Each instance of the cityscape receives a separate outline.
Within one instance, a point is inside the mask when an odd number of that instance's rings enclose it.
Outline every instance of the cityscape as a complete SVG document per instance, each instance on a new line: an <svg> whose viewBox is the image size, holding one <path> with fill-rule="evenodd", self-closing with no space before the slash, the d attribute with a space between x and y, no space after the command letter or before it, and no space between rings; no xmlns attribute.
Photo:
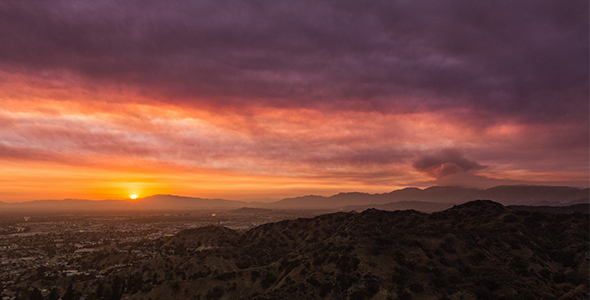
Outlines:
<svg viewBox="0 0 590 300"><path fill-rule="evenodd" d="M33 282L45 298L49 297L52 288L63 286L65 278L99 279L107 275L154 258L174 253L174 249L162 250L161 246L171 237L183 230L213 225L226 227L243 231L265 223L318 215L323 211L278 211L250 208L228 211L156 212L122 213L108 213L54 214L44 215L40 213L25 216L3 215L0 231L0 276L2 299L15 299L18 293L27 294ZM197 251L201 249L187 249Z"/></svg>

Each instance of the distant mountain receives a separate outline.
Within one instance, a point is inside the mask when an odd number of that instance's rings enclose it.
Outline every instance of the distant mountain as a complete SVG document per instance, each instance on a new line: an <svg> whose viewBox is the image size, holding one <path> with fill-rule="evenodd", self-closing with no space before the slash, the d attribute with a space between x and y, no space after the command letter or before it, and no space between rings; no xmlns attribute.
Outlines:
<svg viewBox="0 0 590 300"><path fill-rule="evenodd" d="M217 209L237 209L248 205L249 203L241 201L220 199L212 199L202 198L186 197L170 195L155 195L140 199L135 202L135 206L142 209L157 210L194 210Z"/></svg>
<svg viewBox="0 0 590 300"><path fill-rule="evenodd" d="M482 190L471 188L467 188L447 186L441 187L435 186L424 189L410 188L394 191L382 195L382 201L389 200L386 202L413 201L436 202L449 203L462 203L477 199L489 199L479 196Z"/></svg>
<svg viewBox="0 0 590 300"><path fill-rule="evenodd" d="M500 202L504 204L533 205L537 205L541 204L546 205L557 205L570 204L569 202L578 200L589 197L590 192L589 188L583 189L568 187L542 186L528 186L518 185L516 186L499 186L484 190L478 195L480 199L488 199Z"/></svg>
<svg viewBox="0 0 590 300"><path fill-rule="evenodd" d="M198 210L221 209L237 209L245 206L258 208L273 209L349 210L359 210L372 207L388 210L405 209L414 209L426 212L438 211L449 207L453 204L463 203L471 200L484 199L492 200L507 205L533 205L556 206L568 205L580 203L588 203L589 189L582 189L571 187L530 186L499 186L484 190L456 187L432 187L424 189L414 188L407 188L381 194L372 194L355 192L349 193L340 193L329 197L313 195L284 199L271 203L250 203L241 201L221 199L213 199L167 195L155 195L133 201L123 200L107 200L95 201L74 199L58 200L43 200L18 203L0 203L0 211L28 210L35 211L72 211L89 210L93 211L120 210Z"/></svg>
<svg viewBox="0 0 590 300"><path fill-rule="evenodd" d="M564 203L568 205L583 204L590 204L590 198L586 197L587 198L584 198L572 201L566 203Z"/></svg>
<svg viewBox="0 0 590 300"><path fill-rule="evenodd" d="M359 213L332 213L309 219L290 220L262 225L245 232L212 226L183 231L161 244L160 254L144 264L134 264L118 273L109 273L101 282L141 282L129 299L389 299L587 299L589 291L589 269L588 214L547 214L540 212L516 211L493 201L472 201L437 213L427 214L414 211L389 212L372 209ZM84 283L93 292L95 283ZM116 279L137 277L136 281Z"/></svg>
<svg viewBox="0 0 590 300"><path fill-rule="evenodd" d="M555 206L566 205L585 204L590 204L590 200L587 196L586 198L583 198L567 202L563 203L557 203L549 201L543 201L535 203L536 206Z"/></svg>
<svg viewBox="0 0 590 300"><path fill-rule="evenodd" d="M248 203L240 201L217 199L211 199L187 197L168 195L154 195L133 201L125 200L100 200L96 201L76 199L54 200L41 200L18 203L0 203L0 211L24 211L47 212L91 211L123 211L146 210L199 210L222 209L235 209L246 206Z"/></svg>
<svg viewBox="0 0 590 300"><path fill-rule="evenodd" d="M45 212L80 211L85 211L128 210L133 208L132 203L128 201L110 200L103 200L97 201L78 199L65 199L63 200L40 200L17 203L4 203L0 204L0 212L11 211L22 211Z"/></svg>
<svg viewBox="0 0 590 300"><path fill-rule="evenodd" d="M354 193L342 193L328 197L314 195L284 199L277 202L266 204L261 204L262 207L280 209L311 209L344 208L348 206L376 206L391 203L423 202L457 204L479 199L486 199L499 202L506 205L534 205L542 202L546 205L566 205L573 201L579 201L584 198L588 198L590 190L570 187L534 186L499 186L484 190L456 187L432 187L424 189L414 188L407 188L386 193L380 194Z"/></svg>
<svg viewBox="0 0 590 300"><path fill-rule="evenodd" d="M476 196L479 190L456 187L433 187L422 190L418 188L407 188L382 194L355 193L341 193L328 197L311 195L307 196L292 198L288 198L272 203L262 205L263 207L279 209L313 209L344 208L347 206L363 206L380 205L395 202L408 202L412 201L419 202L433 202L456 203L462 203L471 200L477 199Z"/></svg>

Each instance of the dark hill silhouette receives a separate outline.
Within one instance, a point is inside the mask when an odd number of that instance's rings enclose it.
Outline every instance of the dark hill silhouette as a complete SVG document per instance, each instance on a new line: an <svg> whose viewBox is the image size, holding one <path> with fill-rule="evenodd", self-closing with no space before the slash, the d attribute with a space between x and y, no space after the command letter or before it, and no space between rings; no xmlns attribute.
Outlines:
<svg viewBox="0 0 590 300"><path fill-rule="evenodd" d="M177 234L174 239L167 242L164 246L170 248L174 249L178 247L178 245L182 245L183 249L191 249L199 251L216 248L222 246L235 245L239 234L235 231L225 227L217 226L206 226L199 228L185 230Z"/></svg>
<svg viewBox="0 0 590 300"><path fill-rule="evenodd" d="M397 202L375 205L357 205L347 206L342 209L345 211L362 211L373 208L381 210L393 211L400 210L416 210L421 212L430 213L447 209L453 206L453 204L449 203L426 202L416 201L401 201Z"/></svg>
<svg viewBox="0 0 590 300"><path fill-rule="evenodd" d="M481 200L469 202L440 212L427 214L411 210L393 212L370 209L360 213L333 213L309 219L290 220L262 225L245 232L240 232L220 227L209 227L181 232L162 245L162 252L174 254L149 261L150 266L158 266L155 277L168 279L154 285L151 289L131 295L132 299L297 299L587 299L589 291L588 229L589 225L588 214L548 214L540 212L517 211L492 201ZM136 270L126 270L131 274L147 267L135 266Z"/></svg>
<svg viewBox="0 0 590 300"><path fill-rule="evenodd" d="M538 211L547 213L560 214L564 214L579 213L588 214L590 211L590 205L586 203L584 204L578 204L563 206L532 206L512 205L508 207L516 211L531 211L529 212Z"/></svg>

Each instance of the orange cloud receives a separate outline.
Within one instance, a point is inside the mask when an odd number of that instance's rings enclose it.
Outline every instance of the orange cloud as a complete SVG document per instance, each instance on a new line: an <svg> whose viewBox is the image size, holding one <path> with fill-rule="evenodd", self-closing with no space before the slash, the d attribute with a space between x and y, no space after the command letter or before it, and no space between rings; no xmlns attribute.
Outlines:
<svg viewBox="0 0 590 300"><path fill-rule="evenodd" d="M587 165L579 165L580 160L587 159L587 147L566 138L574 127L533 125L505 122L475 126L464 110L438 112L424 111L386 113L369 110L343 110L248 105L229 110L161 102L132 91L92 90L75 81L19 79L12 78L14 85L0 84L0 168L1 200L9 201L54 198L127 198L131 192L143 196L156 193L168 193L207 197L222 197L238 199L275 198L313 193L324 194L347 191L384 192L407 186L437 184L431 176L438 178L463 172L474 172L478 181L509 180L555 183L556 178L566 178L577 184L588 174ZM461 149L466 157L449 155L442 158L433 155L445 149ZM576 155L563 155L563 143L576 146L566 150Z"/></svg>

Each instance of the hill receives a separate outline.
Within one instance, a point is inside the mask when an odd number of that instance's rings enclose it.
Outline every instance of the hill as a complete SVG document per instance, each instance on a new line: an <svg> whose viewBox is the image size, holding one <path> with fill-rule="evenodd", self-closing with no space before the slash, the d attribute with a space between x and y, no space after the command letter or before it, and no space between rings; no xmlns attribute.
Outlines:
<svg viewBox="0 0 590 300"><path fill-rule="evenodd" d="M130 299L409 299L588 299L589 267L588 214L550 214L541 212L517 211L492 201L473 201L439 212L428 214L415 211L383 211L372 209L359 213L333 213L309 219L299 219L267 224L242 232L211 226L181 232L161 245L161 252L169 254L152 258L148 263L128 269L118 276L140 276L134 280L142 283Z"/></svg>
<svg viewBox="0 0 590 300"><path fill-rule="evenodd" d="M414 201L402 201L396 202L376 205L357 205L347 206L342 209L345 211L361 211L373 208L376 209L389 211L404 210L414 210L427 213L430 213L447 209L453 206L453 204L447 203L430 202Z"/></svg>
<svg viewBox="0 0 590 300"><path fill-rule="evenodd" d="M508 207L516 211L527 211L532 212L537 211L549 213L560 214L564 214L579 213L588 214L590 211L590 204L573 204L575 205L559 206L530 206L512 205Z"/></svg>

